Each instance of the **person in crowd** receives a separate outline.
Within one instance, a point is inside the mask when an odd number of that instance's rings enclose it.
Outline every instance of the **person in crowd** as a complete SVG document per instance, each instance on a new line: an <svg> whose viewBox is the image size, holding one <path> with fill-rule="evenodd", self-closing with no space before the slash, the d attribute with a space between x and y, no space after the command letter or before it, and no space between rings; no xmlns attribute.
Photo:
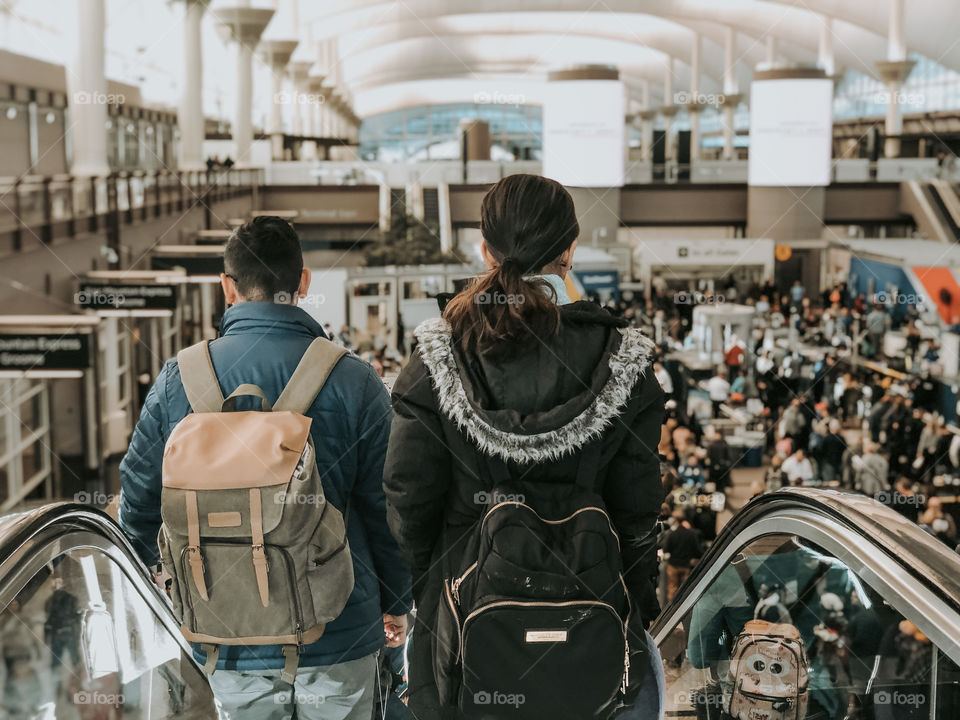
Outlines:
<svg viewBox="0 0 960 720"><path fill-rule="evenodd" d="M790 288L790 302L791 312L797 312L801 306L806 294L805 288L800 280L796 280Z"/></svg>
<svg viewBox="0 0 960 720"><path fill-rule="evenodd" d="M792 440L795 448L801 448L806 447L806 441L805 432L808 424L808 420L800 398L795 396L791 401L788 407L784 410L781 422L781 436L788 438Z"/></svg>
<svg viewBox="0 0 960 720"><path fill-rule="evenodd" d="M766 492L774 492L789 484L786 474L783 469L783 457L779 455L774 455L771 459L769 467L765 471L763 486Z"/></svg>
<svg viewBox="0 0 960 720"><path fill-rule="evenodd" d="M718 432L714 426L707 426L704 430L704 438L707 464L709 475L709 479L715 486L717 490L722 491L731 484L730 475L732 467L731 448L724 437L722 432Z"/></svg>
<svg viewBox="0 0 960 720"><path fill-rule="evenodd" d="M426 321L413 332L418 346L392 388L394 417L384 475L389 522L412 572L418 613L409 663L409 707L415 718L435 718L450 710L441 702L434 674L433 642L444 578L444 561L463 561L463 542L486 509L478 500L490 492L495 477L536 485L576 482L582 466L602 498L621 542L625 584L633 604L628 640L638 663L659 663L659 654L644 630L659 612L653 579L657 575L655 526L663 498L658 450L665 397L653 370L655 344L595 303L570 301L563 281L572 264L579 228L572 198L560 183L537 176L518 174L503 178L488 191L480 206L481 251L488 270L446 304L442 317ZM477 295L522 298L522 303L477 303ZM652 666L635 676L655 677L659 670Z"/></svg>
<svg viewBox="0 0 960 720"><path fill-rule="evenodd" d="M919 519L921 527L953 549L957 546L957 528L954 518L944 510L942 500L935 496L928 499L924 510Z"/></svg>
<svg viewBox="0 0 960 720"><path fill-rule="evenodd" d="M382 477L390 426L389 397L381 381L366 362L348 355L339 361L307 413L326 500L342 511L350 507L346 531L354 566L354 589L342 613L327 625L321 638L302 647L294 686L280 678L286 660L280 645L222 646L210 685L228 717L330 717L323 708L336 707L340 718L370 718L373 709L377 655L389 635L391 646L404 644L407 614L412 606L410 575L387 523ZM225 245L221 283L227 308L220 326L221 337L209 343L209 356L224 397L247 382L259 386L273 405L312 341L325 336L319 324L297 304L310 287L310 269L304 268L300 240L290 224L279 217L261 216L238 228ZM192 411L176 359L166 362L149 394L120 469L122 488L118 521L146 566L154 568L158 560L157 534L160 528L161 469L166 441L177 424ZM297 697L325 697L325 706L298 702ZM196 646L193 654L201 666L206 662L205 652Z"/></svg>
<svg viewBox="0 0 960 720"><path fill-rule="evenodd" d="M854 480L854 488L870 497L876 498L888 494L890 489L889 478L889 462L880 452L880 447L876 442L865 441L863 445L863 454L859 457L854 457L853 462L855 471Z"/></svg>
<svg viewBox="0 0 960 720"><path fill-rule="evenodd" d="M817 470L818 479L822 482L822 474L823 446L827 431L827 422L821 419L813 420L810 436L808 437L807 448L808 457L814 465Z"/></svg>
<svg viewBox="0 0 960 720"><path fill-rule="evenodd" d="M734 396L738 396L743 397L747 389L746 377L742 369L738 369L731 383L730 390L731 401L733 401Z"/></svg>
<svg viewBox="0 0 960 720"><path fill-rule="evenodd" d="M654 363L654 373L662 388L665 396L668 400L672 398L674 392L673 381L668 371L666 370L661 362L658 361Z"/></svg>
<svg viewBox="0 0 960 720"><path fill-rule="evenodd" d="M814 479L814 472L813 465L802 448L798 448L790 457L783 461L783 471L791 485L807 485Z"/></svg>
<svg viewBox="0 0 960 720"><path fill-rule="evenodd" d="M729 396L730 384L723 375L718 367L716 374L707 381L707 389L712 406L712 415L715 419L721 417L721 405L727 402Z"/></svg>
<svg viewBox="0 0 960 720"><path fill-rule="evenodd" d="M869 357L882 357L884 353L884 339L891 326L891 318L881 304L877 303L866 317L866 326L867 340L872 348L872 353L864 353Z"/></svg>
<svg viewBox="0 0 960 720"><path fill-rule="evenodd" d="M919 503L920 497L914 488L912 481L907 477L900 477L894 485L891 502L893 509L916 524L919 519Z"/></svg>
<svg viewBox="0 0 960 720"><path fill-rule="evenodd" d="M823 440L819 459L820 467L820 477L824 484L831 484L840 479L844 453L847 447L846 441L841 431L841 423L837 418L829 419L828 431Z"/></svg>
<svg viewBox="0 0 960 720"><path fill-rule="evenodd" d="M733 337L730 344L729 348L725 351L723 360L728 372L728 381L732 383L743 367L745 356L744 346L738 338Z"/></svg>
<svg viewBox="0 0 960 720"><path fill-rule="evenodd" d="M697 452L693 452L688 455L686 460L680 467L678 473L683 485L698 488L702 487L706 481L706 476L700 463L700 458Z"/></svg>
<svg viewBox="0 0 960 720"><path fill-rule="evenodd" d="M663 542L663 549L667 575L667 589L666 602L671 602L676 595L680 587L688 578L693 567L702 555L702 545L700 535L692 526L687 517L686 511L682 508L678 508L673 511L672 518L672 529L668 531Z"/></svg>

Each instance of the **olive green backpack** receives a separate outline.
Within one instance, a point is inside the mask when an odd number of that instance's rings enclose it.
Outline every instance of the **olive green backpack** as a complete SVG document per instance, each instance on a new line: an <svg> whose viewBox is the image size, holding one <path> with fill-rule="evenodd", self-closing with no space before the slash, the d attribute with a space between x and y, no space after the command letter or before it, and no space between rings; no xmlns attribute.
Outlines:
<svg viewBox="0 0 960 720"><path fill-rule="evenodd" d="M224 399L205 342L180 351L177 359L184 388L193 411L176 426L165 446L162 468L161 512L163 521L158 540L163 566L173 578L170 596L183 633L189 641L201 643L206 655L205 671L214 672L221 645L284 645L284 681L294 681L302 647L320 638L327 623L340 615L354 586L353 566L346 536L347 505L343 514L326 501L310 432L312 420L305 415L334 367L347 351L324 339L316 339L309 347L273 408L260 387L245 383ZM259 397L263 411L230 411L240 396Z"/></svg>

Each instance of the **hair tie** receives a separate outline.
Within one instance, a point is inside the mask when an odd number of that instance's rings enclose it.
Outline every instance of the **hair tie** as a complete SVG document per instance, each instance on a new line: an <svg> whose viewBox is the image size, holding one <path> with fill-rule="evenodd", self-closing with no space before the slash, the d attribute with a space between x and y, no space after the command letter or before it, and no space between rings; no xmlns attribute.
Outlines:
<svg viewBox="0 0 960 720"><path fill-rule="evenodd" d="M511 271L522 272L523 269L519 260L514 257L509 256L504 258L499 265L500 272L506 272Z"/></svg>

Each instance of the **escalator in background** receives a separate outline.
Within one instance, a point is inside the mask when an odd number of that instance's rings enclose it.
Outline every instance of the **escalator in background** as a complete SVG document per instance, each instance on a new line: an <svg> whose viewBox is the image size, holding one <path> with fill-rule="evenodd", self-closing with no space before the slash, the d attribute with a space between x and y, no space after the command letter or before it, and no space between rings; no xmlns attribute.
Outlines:
<svg viewBox="0 0 960 720"><path fill-rule="evenodd" d="M405 220L406 215L408 211L406 199L406 189L402 188L390 188L390 217L391 227Z"/></svg>
<svg viewBox="0 0 960 720"><path fill-rule="evenodd" d="M423 187L424 222L429 226L432 227L439 225L439 200L437 187Z"/></svg>
<svg viewBox="0 0 960 720"><path fill-rule="evenodd" d="M927 182L913 180L901 184L901 211L912 216L921 234L931 240L947 243L954 243L960 241L960 202L953 187L948 183L939 180Z"/></svg>
<svg viewBox="0 0 960 720"><path fill-rule="evenodd" d="M960 241L960 198L952 184L942 179L935 179L930 182L928 187L933 198L947 227L956 241Z"/></svg>
<svg viewBox="0 0 960 720"><path fill-rule="evenodd" d="M737 700L735 716L806 720L945 720L960 717L960 556L913 523L869 498L830 491L790 488L753 501L731 521L669 606L661 614L651 630L663 657L666 673L666 717L729 720L730 701ZM805 650L804 667L791 668L785 640L765 641L762 633L744 636L759 644L738 654L737 638L754 618L791 627ZM762 714L779 702L782 711Z"/></svg>
<svg viewBox="0 0 960 720"><path fill-rule="evenodd" d="M115 523L102 512L76 504L56 504L0 519L0 646L3 656L0 675L0 718L130 718L145 719L174 718L205 719L218 717L206 676L196 664L166 602Z"/></svg>

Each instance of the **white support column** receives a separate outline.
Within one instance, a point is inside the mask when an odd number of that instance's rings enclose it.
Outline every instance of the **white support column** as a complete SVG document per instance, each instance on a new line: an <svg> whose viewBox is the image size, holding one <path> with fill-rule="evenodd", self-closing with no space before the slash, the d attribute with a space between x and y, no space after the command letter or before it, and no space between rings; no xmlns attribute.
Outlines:
<svg viewBox="0 0 960 720"><path fill-rule="evenodd" d="M885 137L884 155L888 158L895 158L900 156L903 121L902 107L900 103L903 85L916 63L908 59L904 33L904 0L891 0L890 10L887 61L877 63L878 70L887 87L887 110L885 124Z"/></svg>
<svg viewBox="0 0 960 720"><path fill-rule="evenodd" d="M700 134L700 111L702 110L700 77L701 73L701 36L697 33L694 38L691 50L691 85L690 100L688 107L691 131L690 136L690 156L691 164L698 162L700 158L701 139Z"/></svg>
<svg viewBox="0 0 960 720"><path fill-rule="evenodd" d="M283 108L297 99L284 90L285 68L298 44L296 40L285 40L273 39L260 41L260 50L264 60L270 68L271 77L270 94L270 110L266 132L271 142L271 157L275 160L283 160L284 153Z"/></svg>
<svg viewBox="0 0 960 720"><path fill-rule="evenodd" d="M249 164L253 136L252 123L252 98L253 86L252 65L253 55L252 50L246 42L239 40L235 45L236 101L233 122L233 135L237 152L236 165L241 166Z"/></svg>
<svg viewBox="0 0 960 720"><path fill-rule="evenodd" d="M250 166L253 137L252 115L253 77L253 48L258 44L260 36L274 14L274 9L249 8L249 0L244 0L236 7L218 9L217 16L229 31L235 44L236 100L232 131L237 154L235 162L238 167Z"/></svg>
<svg viewBox="0 0 960 720"><path fill-rule="evenodd" d="M777 66L778 45L778 41L776 36L769 34L766 39L766 59L765 64L767 69Z"/></svg>
<svg viewBox="0 0 960 720"><path fill-rule="evenodd" d="M672 127L673 119L677 111L677 107L675 103L674 92L673 58L668 56L666 62L666 67L664 81L664 105L660 108L660 112L664 119L665 127L664 139L665 147L665 160L668 165L674 158L674 147L672 135Z"/></svg>
<svg viewBox="0 0 960 720"><path fill-rule="evenodd" d="M649 80L642 80L642 87L641 108L639 114L641 122L641 160L644 162L652 162L652 120L653 116L650 105L650 84Z"/></svg>
<svg viewBox="0 0 960 720"><path fill-rule="evenodd" d="M203 142L205 133L203 107L203 96L202 19L207 4L201 0L185 0L184 5L185 14L183 31L184 45L184 63L182 81L182 91L178 113L178 124L180 133L179 150L179 167L183 170L200 170L205 168L203 153Z"/></svg>
<svg viewBox="0 0 960 720"><path fill-rule="evenodd" d="M75 38L76 46L73 60L66 72L69 108L71 116L73 156L71 170L73 175L86 177L108 175L110 170L107 160L107 88L104 65L105 0L75 0Z"/></svg>
<svg viewBox="0 0 960 720"><path fill-rule="evenodd" d="M835 55L833 37L833 18L829 16L821 16L821 22L818 51L818 66L830 77L835 76Z"/></svg>
<svg viewBox="0 0 960 720"><path fill-rule="evenodd" d="M904 33L904 0L890 0L890 10L887 60L891 62L899 62L907 59L907 50Z"/></svg>
<svg viewBox="0 0 960 720"><path fill-rule="evenodd" d="M732 26L725 26L725 55L723 79L723 91L724 137L723 160L733 160L735 156L735 132L734 119L736 108L740 101L739 90L736 75L736 29Z"/></svg>

